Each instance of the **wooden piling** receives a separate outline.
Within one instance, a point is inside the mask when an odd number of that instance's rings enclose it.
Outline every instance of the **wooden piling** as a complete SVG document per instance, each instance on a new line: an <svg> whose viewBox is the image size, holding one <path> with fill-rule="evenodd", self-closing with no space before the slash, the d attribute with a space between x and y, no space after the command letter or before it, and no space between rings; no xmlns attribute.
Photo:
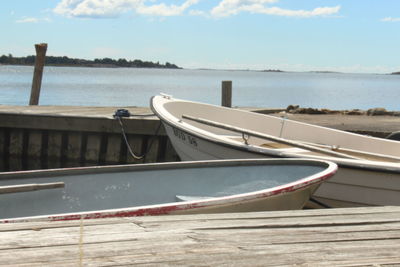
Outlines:
<svg viewBox="0 0 400 267"><path fill-rule="evenodd" d="M232 107L232 81L222 81L222 100L221 105L225 107Z"/></svg>
<svg viewBox="0 0 400 267"><path fill-rule="evenodd" d="M32 84L30 100L29 105L38 105L39 101L40 92L43 73L43 70L45 62L45 57L47 49L47 45L46 43L42 43L40 44L36 44L35 47L36 51L36 55L34 71Z"/></svg>

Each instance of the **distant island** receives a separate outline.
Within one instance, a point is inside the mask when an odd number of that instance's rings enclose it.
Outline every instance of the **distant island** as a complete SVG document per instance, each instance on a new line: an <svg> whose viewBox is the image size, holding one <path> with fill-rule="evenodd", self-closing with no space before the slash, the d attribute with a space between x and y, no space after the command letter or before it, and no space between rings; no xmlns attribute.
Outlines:
<svg viewBox="0 0 400 267"><path fill-rule="evenodd" d="M400 72L392 72L394 73L390 73L393 75L400 75Z"/></svg>
<svg viewBox="0 0 400 267"><path fill-rule="evenodd" d="M164 64L156 63L148 61L144 61L136 59L132 61L127 60L121 58L117 60L109 58L96 59L92 60L70 58L66 56L46 56L46 65L57 66L63 66L86 67L109 67L144 68L154 68L177 69L182 69L174 64L167 62ZM18 57L14 57L10 54L8 55L2 55L0 58L0 64L7 65L34 65L35 61L35 56Z"/></svg>
<svg viewBox="0 0 400 267"><path fill-rule="evenodd" d="M262 72L284 72L284 71L277 69L268 69L266 70L262 70Z"/></svg>
<svg viewBox="0 0 400 267"><path fill-rule="evenodd" d="M309 71L312 73L321 73L332 74L330 73L335 74L341 74L341 72L333 71Z"/></svg>

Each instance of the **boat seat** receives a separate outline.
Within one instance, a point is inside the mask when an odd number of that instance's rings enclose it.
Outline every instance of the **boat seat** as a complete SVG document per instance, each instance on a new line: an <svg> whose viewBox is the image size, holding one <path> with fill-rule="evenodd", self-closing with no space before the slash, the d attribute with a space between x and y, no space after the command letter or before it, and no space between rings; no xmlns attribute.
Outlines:
<svg viewBox="0 0 400 267"><path fill-rule="evenodd" d="M283 143L273 142L268 142L270 143L265 143L261 145L260 146L268 148L278 149L285 148L290 148L294 147Z"/></svg>
<svg viewBox="0 0 400 267"><path fill-rule="evenodd" d="M243 140L243 139L241 135L223 135L222 134L218 135L219 137L232 139L236 140L237 139Z"/></svg>
<svg viewBox="0 0 400 267"><path fill-rule="evenodd" d="M276 142L268 142L270 143L265 143L259 146L271 149L273 149L290 153L309 153L310 151L300 148L285 144Z"/></svg>

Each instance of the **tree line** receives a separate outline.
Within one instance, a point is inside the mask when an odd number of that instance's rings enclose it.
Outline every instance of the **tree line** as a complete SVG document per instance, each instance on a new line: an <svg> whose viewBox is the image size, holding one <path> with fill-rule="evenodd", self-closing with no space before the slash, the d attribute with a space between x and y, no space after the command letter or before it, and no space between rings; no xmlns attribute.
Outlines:
<svg viewBox="0 0 400 267"><path fill-rule="evenodd" d="M159 68L180 69L177 65L167 62L164 64L156 63L148 61L144 61L136 59L132 61L121 58L117 60L105 57L101 59L97 58L93 60L80 59L74 58L70 58L66 56L46 56L45 65L64 66L73 66L96 67L121 67L144 68ZM34 65L36 56L14 57L10 54L6 55L2 55L0 58L0 64L11 65Z"/></svg>

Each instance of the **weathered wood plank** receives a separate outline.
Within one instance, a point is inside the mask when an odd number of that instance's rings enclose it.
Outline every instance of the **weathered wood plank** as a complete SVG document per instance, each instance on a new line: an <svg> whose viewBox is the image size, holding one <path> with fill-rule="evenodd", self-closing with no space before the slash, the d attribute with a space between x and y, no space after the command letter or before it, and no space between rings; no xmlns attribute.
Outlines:
<svg viewBox="0 0 400 267"><path fill-rule="evenodd" d="M5 150L6 145L6 141L5 130L2 128L0 128L0 158L3 158Z"/></svg>
<svg viewBox="0 0 400 267"><path fill-rule="evenodd" d="M88 134L87 138L87 142L85 154L85 159L86 161L93 162L97 163L99 160L100 153L101 135L99 134Z"/></svg>
<svg viewBox="0 0 400 267"><path fill-rule="evenodd" d="M62 139L62 133L58 131L49 131L48 134L47 156L48 158L48 168L57 168L61 167Z"/></svg>
<svg viewBox="0 0 400 267"><path fill-rule="evenodd" d="M76 132L72 132L68 134L68 145L66 153L67 157L67 160L78 161L81 159L82 136L80 133Z"/></svg>
<svg viewBox="0 0 400 267"><path fill-rule="evenodd" d="M10 156L8 159L9 166L8 171L17 171L25 169L23 167L22 158L17 156Z"/></svg>
<svg viewBox="0 0 400 267"><path fill-rule="evenodd" d="M50 131L48 134L48 157L60 158L61 157L62 141L62 133L57 131Z"/></svg>
<svg viewBox="0 0 400 267"><path fill-rule="evenodd" d="M6 149L8 154L8 142L6 136L6 132L4 128L0 128L0 170L4 170L9 167L4 165L6 165L6 161L8 161L8 156L6 156Z"/></svg>
<svg viewBox="0 0 400 267"><path fill-rule="evenodd" d="M1 264L11 263L16 264L31 262L52 264L53 261L78 260L81 252L84 260L93 263L97 262L101 265L109 263L122 264L117 260L121 257L128 259L131 264L155 264L159 263L170 264L178 263L185 264L205 264L214 266L222 264L229 265L243 264L258 265L292 265L301 262L309 264L323 262L347 261L355 264L359 258L370 264L374 264L379 261L399 262L398 251L392 251L398 244L398 240L366 241L347 243L339 242L304 244L280 244L251 246L244 242L240 244L214 241L210 242L203 242L188 235L181 235L175 233L173 237L165 236L155 238L146 242L140 239L128 239L119 242L95 243L89 244L85 243L85 236L73 245L46 246L13 250L0 251Z"/></svg>
<svg viewBox="0 0 400 267"><path fill-rule="evenodd" d="M362 228L349 226L341 227L330 227L302 228L298 229L290 228L258 229L233 229L221 231L217 230L186 229L177 231L176 229L151 231L138 225L130 223L117 224L112 227L109 225L87 225L83 224L85 240L85 244L117 242L124 242L130 240L139 240L150 245L158 240L160 235L173 238L178 232L200 242L211 242L215 244L227 242L239 245L247 244L248 250L251 247L288 244L301 244L324 243L341 242L346 243L365 241L400 240L400 223L379 227L379 225L370 225ZM81 228L77 226L75 227L46 229L34 228L29 230L6 232L1 233L2 239L0 245L0 251L7 249L15 249L27 247L39 247L59 245L71 245L75 244L78 237L74 234ZM146 246L146 244L141 244L141 246ZM290 235L290 240L287 235Z"/></svg>
<svg viewBox="0 0 400 267"><path fill-rule="evenodd" d="M260 266L293 265L318 266L395 265L400 263L400 207L378 207L376 208L359 208L227 214L145 217L90 220L86 221L20 223L0 225L0 264L17 265L75 265L79 264L99 266L144 264L155 265Z"/></svg>
<svg viewBox="0 0 400 267"><path fill-rule="evenodd" d="M121 132L121 128L117 120L113 119L111 114L108 116L99 117L95 115L86 116L78 114L80 109L77 109L76 114L72 115L45 114L19 113L10 113L0 112L0 127L34 129L42 129L64 131L64 130L75 131L96 132L119 133ZM157 130L160 122L157 117L124 118L123 120L125 132L128 134L134 134L153 135ZM159 134L166 135L163 128L159 130Z"/></svg>
<svg viewBox="0 0 400 267"><path fill-rule="evenodd" d="M159 136L153 136L148 138L147 146L145 155L144 162L148 163L152 163L157 162L158 158L158 154L160 143Z"/></svg>
<svg viewBox="0 0 400 267"><path fill-rule="evenodd" d="M304 243L308 243L316 241L320 242L330 240L357 240L382 239L399 239L400 222L395 223L359 225L340 226L342 227L333 226L303 227L299 228L295 227L267 228L261 228L257 225L253 227L233 228L226 227L224 230L207 228L201 228L194 225L186 230L200 237L210 236L214 239L218 239L225 238L226 233L231 232L237 233L230 237L231 240L242 241L248 239L265 237L266 239L262 240L262 244L276 243L280 242L291 243L298 243L300 239ZM155 229L149 226L139 225L133 222L127 223L112 223L113 229L110 224L102 225L91 224L87 225L85 220L84 224L86 236L102 236L96 241L108 242L112 241L123 240L132 235L137 236L145 231L148 236L148 230L161 233L172 232L183 227ZM28 229L7 231L1 231L2 241L0 249L3 249L6 245L7 237L13 239L31 232L32 237L36 236L39 237L45 233L47 236L39 240L33 238L32 243L38 242L42 247L46 242L47 238L53 242L57 238L61 237L79 227L75 225L67 227L41 228L43 226L32 226ZM284 234L290 234L294 240L288 240ZM257 236L252 236L251 233L257 233ZM13 247L18 243L12 242Z"/></svg>
<svg viewBox="0 0 400 267"><path fill-rule="evenodd" d="M29 134L29 138L27 155L28 157L39 158L41 157L42 139L42 132L37 130L33 130L28 133Z"/></svg>
<svg viewBox="0 0 400 267"><path fill-rule="evenodd" d="M109 164L114 164L119 162L119 159L121 151L121 135L119 134L112 134L108 136L107 144L107 148L106 153L105 162Z"/></svg>
<svg viewBox="0 0 400 267"><path fill-rule="evenodd" d="M19 129L13 129L11 130L10 131L10 135L9 154L11 156L21 157L23 153L24 134L23 130Z"/></svg>
<svg viewBox="0 0 400 267"><path fill-rule="evenodd" d="M363 216L370 216L383 219L399 219L398 215L400 212L400 206L385 206L383 207L371 207L353 208L331 209L315 209L296 211L284 211L260 212L213 214L207 214L185 215L178 216L174 215L134 217L126 218L109 218L98 220L85 220L85 225L99 225L133 223L140 225L143 227L148 224L152 227L164 225L173 225L169 227L174 227L178 224L183 224L187 227L191 227L189 223L193 222L197 224L201 223L202 227L206 222L214 225L219 221L226 221L231 225L233 220L239 223L244 223L259 220L272 220L279 219L294 223L305 220L310 217L312 222L316 218L326 218L326 221L330 221L334 218L345 217L343 218ZM80 225L80 221L72 220L74 221L40 222L25 222L14 224L0 224L0 233L3 231L15 231L34 228L48 228L75 227Z"/></svg>

